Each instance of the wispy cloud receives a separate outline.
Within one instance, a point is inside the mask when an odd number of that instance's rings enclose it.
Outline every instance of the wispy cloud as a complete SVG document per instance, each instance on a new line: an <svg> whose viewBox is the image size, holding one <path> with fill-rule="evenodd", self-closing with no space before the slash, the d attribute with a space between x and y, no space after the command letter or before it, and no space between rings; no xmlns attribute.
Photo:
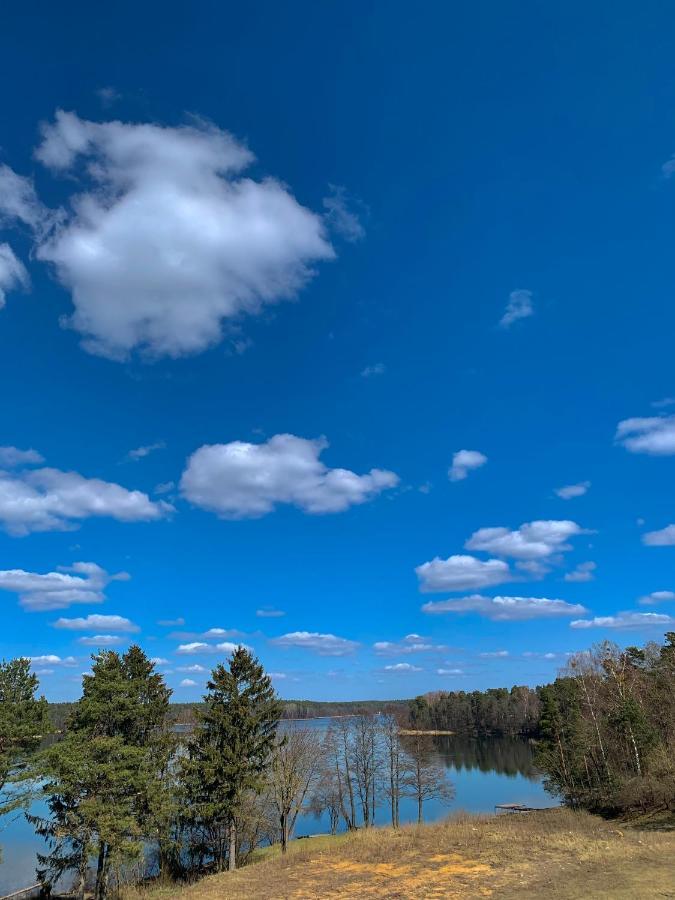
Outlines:
<svg viewBox="0 0 675 900"><path fill-rule="evenodd" d="M508 329L517 321L534 315L533 292L529 290L518 289L511 292L509 298L505 311L499 323L502 328Z"/></svg>
<svg viewBox="0 0 675 900"><path fill-rule="evenodd" d="M597 564L591 560L577 565L575 569L565 574L563 579L567 582L586 582L594 580L594 572L597 568Z"/></svg>
<svg viewBox="0 0 675 900"><path fill-rule="evenodd" d="M571 627L577 629L602 628L636 630L653 627L666 628L675 626L675 617L665 614L628 611L630 612L621 612L614 616L598 616L591 619L583 619L575 620L570 623Z"/></svg>
<svg viewBox="0 0 675 900"><path fill-rule="evenodd" d="M422 607L422 611L429 614L454 614L474 613L496 621L522 621L540 618L554 618L584 614L588 611L583 606L558 599L534 597L502 596L488 597L477 594L459 598L425 603Z"/></svg>
<svg viewBox="0 0 675 900"><path fill-rule="evenodd" d="M616 431L615 440L630 452L659 456L675 455L675 415L669 416L637 417L627 419L619 422Z"/></svg>
<svg viewBox="0 0 675 900"><path fill-rule="evenodd" d="M585 481L568 485L555 489L555 493L560 499L568 500L582 496L587 493L587 492L591 486L591 481Z"/></svg>

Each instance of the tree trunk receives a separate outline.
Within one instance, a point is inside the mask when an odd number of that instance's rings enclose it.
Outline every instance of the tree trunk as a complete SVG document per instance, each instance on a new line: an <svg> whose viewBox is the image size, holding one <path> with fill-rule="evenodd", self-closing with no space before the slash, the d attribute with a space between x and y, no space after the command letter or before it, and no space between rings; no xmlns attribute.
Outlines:
<svg viewBox="0 0 675 900"><path fill-rule="evenodd" d="M97 871L95 889L95 900L106 900L108 884L108 857L107 846L105 842L101 841L99 845L99 850L97 866Z"/></svg>
<svg viewBox="0 0 675 900"><path fill-rule="evenodd" d="M229 871L234 871L236 868L236 825L234 820L230 823L229 836L229 845L228 868Z"/></svg>
<svg viewBox="0 0 675 900"><path fill-rule="evenodd" d="M417 802L418 800L418 823L420 826L423 822L423 799L421 793L418 793Z"/></svg>
<svg viewBox="0 0 675 900"><path fill-rule="evenodd" d="M288 816L286 813L282 813L280 818L281 830L281 847L282 853L287 853L288 837L289 830L288 825Z"/></svg>

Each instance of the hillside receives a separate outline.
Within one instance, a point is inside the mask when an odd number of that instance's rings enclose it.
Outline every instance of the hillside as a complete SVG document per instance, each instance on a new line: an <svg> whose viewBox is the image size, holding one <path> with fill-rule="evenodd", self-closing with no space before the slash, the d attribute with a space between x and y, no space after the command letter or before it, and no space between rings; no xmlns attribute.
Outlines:
<svg viewBox="0 0 675 900"><path fill-rule="evenodd" d="M561 900L660 898L675 897L675 831L626 828L590 815L563 810L492 817L459 816L440 824L399 829L378 829L335 837L322 837L294 842L286 858L282 858L276 848L262 852L257 861L234 873L209 876L193 886L180 889L168 887L127 894L127 900L164 900L175 897L185 900L299 900L355 898L442 900L449 898L514 897L557 898Z"/></svg>

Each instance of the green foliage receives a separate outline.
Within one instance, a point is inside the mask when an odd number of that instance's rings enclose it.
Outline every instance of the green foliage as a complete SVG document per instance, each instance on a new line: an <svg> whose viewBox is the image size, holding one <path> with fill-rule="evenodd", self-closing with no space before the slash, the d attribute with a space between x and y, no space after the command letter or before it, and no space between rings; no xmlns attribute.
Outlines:
<svg viewBox="0 0 675 900"><path fill-rule="evenodd" d="M93 657L92 673L83 678L83 695L75 705L67 725L66 737L43 753L36 767L36 774L46 780L43 789L51 815L49 819L34 819L38 831L48 842L51 852L41 857L40 875L49 885L67 871L75 871L78 893L82 894L88 859L94 850L97 858L96 897L100 900L107 896L110 874L124 862L137 858L142 854L142 838L154 838L167 859L174 811L167 800L163 785L175 746L165 727L170 691L140 648L134 645L122 656L112 651L103 651Z"/></svg>
<svg viewBox="0 0 675 900"><path fill-rule="evenodd" d="M192 835L192 849L201 859L210 855L221 869L227 856L232 866L234 844L231 835L238 817L242 817L244 802L247 794L260 792L264 785L264 776L274 748L277 725L281 716L281 705L263 668L248 650L240 646L234 652L227 667L221 664L213 670L204 699L205 706L199 713L196 729L184 767L184 776Z"/></svg>
<svg viewBox="0 0 675 900"><path fill-rule="evenodd" d="M548 787L572 805L608 812L645 811L675 808L675 633L667 633L664 645L649 644L644 648L631 647L624 651L607 642L571 659L566 675L540 691L542 706L537 764L544 770Z"/></svg>
<svg viewBox="0 0 675 900"><path fill-rule="evenodd" d="M26 757L38 747L41 740L50 730L48 715L48 706L44 696L38 699L36 695L39 684L37 677L30 670L30 663L28 659L16 659L8 662L0 661L0 791L10 775L25 764Z"/></svg>
<svg viewBox="0 0 675 900"><path fill-rule="evenodd" d="M532 734L536 732L539 714L539 699L536 691L524 686L515 686L510 689L500 688L469 692L436 692L418 697L409 702L409 714L413 728L447 730L462 734L497 734L501 735Z"/></svg>

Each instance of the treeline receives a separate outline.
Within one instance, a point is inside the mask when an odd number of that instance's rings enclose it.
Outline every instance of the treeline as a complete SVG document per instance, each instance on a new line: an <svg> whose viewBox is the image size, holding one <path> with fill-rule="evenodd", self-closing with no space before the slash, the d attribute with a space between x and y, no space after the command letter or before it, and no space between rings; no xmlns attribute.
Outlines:
<svg viewBox="0 0 675 900"><path fill-rule="evenodd" d="M500 688L469 692L434 692L416 698L410 702L410 716L412 727L420 729L446 730L461 734L488 735L537 735L541 705L540 690L522 686L515 686L510 689Z"/></svg>
<svg viewBox="0 0 675 900"><path fill-rule="evenodd" d="M378 713L386 709L397 709L404 711L408 708L409 700L373 701L321 701L299 700L280 700L283 719L304 719ZM203 702L170 702L168 709L168 722L180 725L195 725L199 710L203 710ZM54 730L58 732L64 731L75 704L71 702L48 703L49 716Z"/></svg>
<svg viewBox="0 0 675 900"><path fill-rule="evenodd" d="M541 689L540 743L537 762L545 772L547 785L572 805L609 813L646 812L675 809L675 632L669 632L662 645L651 643L642 648L632 647L623 650L608 642L573 657L564 673L552 684Z"/></svg>
<svg viewBox="0 0 675 900"><path fill-rule="evenodd" d="M421 823L426 800L449 800L453 792L442 767L435 764L433 740L424 734L405 735L400 708L337 717L328 729L304 728L301 722L283 722L283 707L260 663L242 646L212 671L202 705L193 708L195 727L185 731L172 725L170 690L140 647L132 646L125 654L103 650L92 657L91 674L84 675L82 697L69 708L60 733L53 741L40 741L51 731L46 702L37 696L38 683L26 659L0 664L0 786L11 784L12 806L24 802L27 819L47 844L38 858L37 876L47 895L57 884L80 900L91 890L95 900L119 895L123 884L144 879L150 873L167 880L187 880L209 871L236 868L260 845L279 841L284 851L302 812L325 814L331 830L370 827L381 809L397 827L401 797L414 797Z"/></svg>

